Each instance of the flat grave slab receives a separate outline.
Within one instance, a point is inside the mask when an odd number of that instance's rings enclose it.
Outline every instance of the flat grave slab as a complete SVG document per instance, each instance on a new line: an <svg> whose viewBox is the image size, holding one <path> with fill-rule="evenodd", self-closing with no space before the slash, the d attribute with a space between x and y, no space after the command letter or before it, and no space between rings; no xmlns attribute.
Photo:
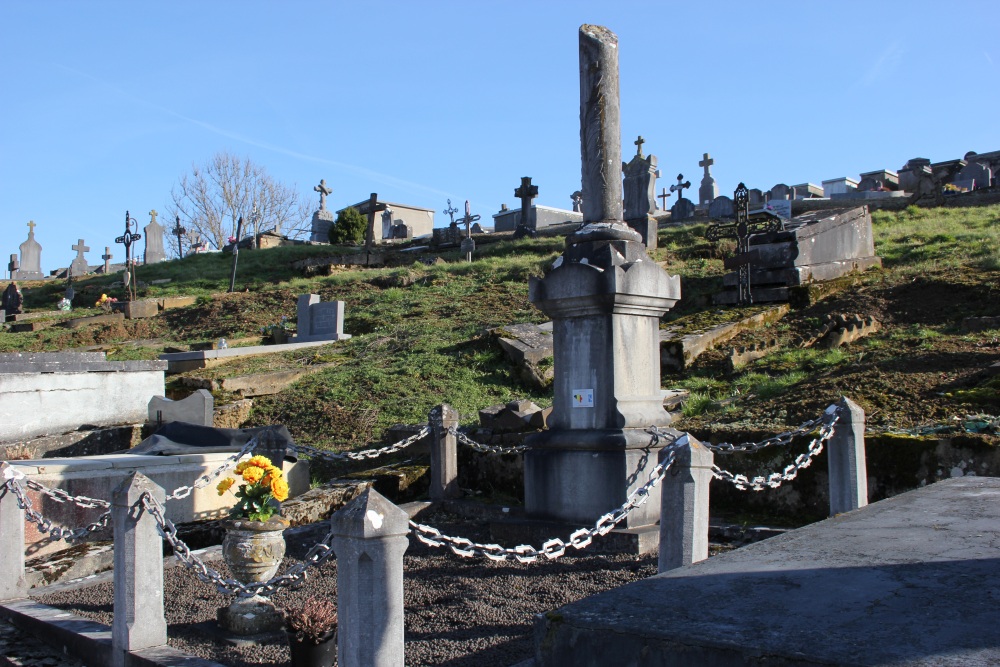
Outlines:
<svg viewBox="0 0 1000 667"><path fill-rule="evenodd" d="M942 481L788 533L567 605L535 618L536 666L573 665L818 665L968 666L1000 664L1000 624L996 623L1000 587L1000 479L969 476Z"/></svg>
<svg viewBox="0 0 1000 667"><path fill-rule="evenodd" d="M167 373L179 373L211 366L214 362L218 362L238 357L277 353L292 350L329 344L335 341L329 340L296 343L250 346L245 347L160 354L159 359L167 362Z"/></svg>

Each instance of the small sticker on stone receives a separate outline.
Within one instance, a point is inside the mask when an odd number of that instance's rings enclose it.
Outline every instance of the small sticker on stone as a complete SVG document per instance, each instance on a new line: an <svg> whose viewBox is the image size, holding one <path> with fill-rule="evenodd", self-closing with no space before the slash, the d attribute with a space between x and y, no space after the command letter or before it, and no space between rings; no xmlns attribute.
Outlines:
<svg viewBox="0 0 1000 667"><path fill-rule="evenodd" d="M590 408L594 407L594 389L575 389L572 393L572 408Z"/></svg>

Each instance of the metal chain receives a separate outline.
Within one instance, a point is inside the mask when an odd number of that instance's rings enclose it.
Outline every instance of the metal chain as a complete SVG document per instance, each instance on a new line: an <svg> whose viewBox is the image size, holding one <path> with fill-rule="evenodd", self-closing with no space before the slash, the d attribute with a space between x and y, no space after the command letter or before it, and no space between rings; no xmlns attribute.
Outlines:
<svg viewBox="0 0 1000 667"><path fill-rule="evenodd" d="M466 435L462 433L454 426L448 427L448 433L456 437L459 442L466 445L479 452L497 454L510 454L523 452L531 447L525 444L507 447L482 444L473 440Z"/></svg>
<svg viewBox="0 0 1000 667"><path fill-rule="evenodd" d="M821 416L804 423L796 429L776 435L756 443L745 442L736 444L726 443L713 444L708 442L701 443L706 447L716 453L725 454L736 453L752 453L767 447L779 445L787 446L796 438L812 432L817 426L826 425L832 425L839 415L840 407L834 403Z"/></svg>
<svg viewBox="0 0 1000 667"><path fill-rule="evenodd" d="M171 546L178 560L194 572L195 576L201 581L215 585L218 592L245 598L260 595L268 596L276 592L279 588L292 586L303 582L307 579L306 568L320 565L334 554L331 545L333 537L332 529L316 544L307 552L302 562L289 569L285 574L274 577L265 582L242 583L234 579L227 579L191 552L190 548L178 537L176 525L165 517L164 506L147 491L140 500L143 506L155 519L160 532L164 538Z"/></svg>
<svg viewBox="0 0 1000 667"><path fill-rule="evenodd" d="M416 433L394 444L377 449L338 453L299 444L295 444L292 448L296 453L308 457L339 461L349 460L362 460L373 459L402 450L430 434L431 430L429 426L424 426Z"/></svg>
<svg viewBox="0 0 1000 667"><path fill-rule="evenodd" d="M582 528L572 533L567 541L557 538L546 540L540 549L527 545L505 548L497 544L479 544L466 538L445 536L436 528L410 521L410 528L421 542L433 547L448 546L454 554L464 557L483 556L494 561L515 560L522 563L534 563L541 555L551 560L564 556L567 546L580 550L590 545L594 537L605 535L612 530L636 508L644 504L648 499L650 491L659 484L676 459L677 450L689 443L686 433L665 448L665 458L651 471L647 482L630 494L625 502L615 510L600 517L592 528ZM654 435L654 441L663 435Z"/></svg>
<svg viewBox="0 0 1000 667"><path fill-rule="evenodd" d="M19 508L25 512L25 520L36 524L40 532L47 535L54 540L80 540L99 530L106 528L111 517L110 511L105 511L93 522L83 527L75 529L70 529L57 526L53 526L53 522L34 509L32 501L25 493L16 476L11 476L4 484L13 494ZM93 504L87 507L95 507ZM29 479L28 484L32 484Z"/></svg>
<svg viewBox="0 0 1000 667"><path fill-rule="evenodd" d="M742 474L735 474L720 468L713 464L712 471L716 478L732 483L737 489L760 491L767 487L778 488L785 481L791 481L796 477L799 471L811 465L812 459L823 450L824 443L834 435L834 426L840 416L840 408L836 405L830 405L820 420L823 424L820 429L820 434L810 444L806 452L801 454L781 472L773 472L766 476L758 476L751 479Z"/></svg>
<svg viewBox="0 0 1000 667"><path fill-rule="evenodd" d="M27 487L48 496L58 503L70 503L86 509L101 508L109 508L110 504L108 501L81 496L74 496L61 489L47 487L34 480L29 478L25 483Z"/></svg>
<svg viewBox="0 0 1000 667"><path fill-rule="evenodd" d="M259 436L253 436L243 447L240 451L227 458L215 471L203 475L194 481L192 485L183 485L178 487L170 494L166 495L166 500L180 499L188 497L194 489L199 489L204 488L210 484L224 472L235 465L239 459L250 452L257 446Z"/></svg>

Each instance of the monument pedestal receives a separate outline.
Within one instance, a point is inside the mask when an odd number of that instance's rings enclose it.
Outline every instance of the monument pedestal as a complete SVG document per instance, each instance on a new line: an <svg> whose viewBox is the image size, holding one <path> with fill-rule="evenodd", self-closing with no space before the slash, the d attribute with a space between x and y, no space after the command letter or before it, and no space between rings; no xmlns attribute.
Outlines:
<svg viewBox="0 0 1000 667"><path fill-rule="evenodd" d="M649 215L639 218L626 220L626 224L631 228L639 233L647 250L655 250L658 246L658 222L653 216Z"/></svg>

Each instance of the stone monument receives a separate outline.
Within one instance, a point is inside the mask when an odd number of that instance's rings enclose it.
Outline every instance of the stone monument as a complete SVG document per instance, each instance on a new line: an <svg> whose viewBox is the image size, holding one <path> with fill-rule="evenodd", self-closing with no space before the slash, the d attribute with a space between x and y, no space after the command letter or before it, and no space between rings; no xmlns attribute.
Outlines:
<svg viewBox="0 0 1000 667"><path fill-rule="evenodd" d="M79 277L85 275L89 272L89 266L84 254L91 249L84 244L84 239L79 239L76 245L71 246L73 250L77 251L77 255L72 261L68 269L67 278Z"/></svg>
<svg viewBox="0 0 1000 667"><path fill-rule="evenodd" d="M678 174L676 184L670 186L670 192L677 192L677 199L671 209L671 222L683 221L694 217L695 208L694 204L689 200L683 196L683 189L692 187L690 181L683 182L683 174Z"/></svg>
<svg viewBox="0 0 1000 667"><path fill-rule="evenodd" d="M40 265L40 254L43 247L34 239L34 228L37 224L30 220L28 224L29 232L27 240L20 245L20 267L13 272L12 279L17 280L40 280L44 278Z"/></svg>
<svg viewBox="0 0 1000 667"><path fill-rule="evenodd" d="M156 219L157 213L154 209L149 212L151 219L150 223L144 227L145 250L144 253L144 264L150 264L162 262L166 259L163 240L163 228Z"/></svg>
<svg viewBox="0 0 1000 667"><path fill-rule="evenodd" d="M703 153L703 160L697 164L704 168L704 173L699 190L699 197L700 205L707 206L719 196L718 188L715 180L710 172L710 168L714 163L714 159L710 158L709 153Z"/></svg>
<svg viewBox="0 0 1000 667"><path fill-rule="evenodd" d="M571 193L572 207L573 212L582 213L582 206L583 196L581 191L578 190Z"/></svg>
<svg viewBox="0 0 1000 667"><path fill-rule="evenodd" d="M314 187L314 190L320 194L320 206L318 210L314 212L312 219L310 240L314 242L330 243L329 233L335 219L333 213L326 208L326 197L332 193L332 189L327 186L324 179L321 179L320 184Z"/></svg>
<svg viewBox="0 0 1000 667"><path fill-rule="evenodd" d="M660 394L659 317L680 299L680 278L671 276L649 258L638 233L624 224L621 194L621 157L617 36L603 26L583 25L580 29L581 127L583 226L567 238L566 250L543 279L530 279L529 300L552 319L554 351L554 400L548 430L531 437L525 456L525 505L529 517L587 524L624 504L630 492L644 484L665 442L655 446L646 428L670 423ZM649 501L629 514L621 526L654 530L659 516L659 486L651 492ZM640 541L640 551L654 546Z"/></svg>
<svg viewBox="0 0 1000 667"><path fill-rule="evenodd" d="M709 206L708 213L710 219L716 220L726 218L733 218L735 215L733 200L724 195L714 198ZM748 204L749 202L749 193L748 195Z"/></svg>
<svg viewBox="0 0 1000 667"><path fill-rule="evenodd" d="M319 294L303 294L298 296L297 307L297 333L292 342L296 343L323 340L335 341L348 339L352 336L343 332L345 307L344 301L321 302Z"/></svg>
<svg viewBox="0 0 1000 667"><path fill-rule="evenodd" d="M8 265L8 269L9 275L12 279L14 274L19 268L19 262L17 254L11 254L10 259Z"/></svg>
<svg viewBox="0 0 1000 667"><path fill-rule="evenodd" d="M635 143L637 152L630 162L621 164L624 174L624 217L627 224L639 233L648 250L657 248L657 222L653 214L656 210L655 197L655 188L656 178L661 174L657 168L657 159L654 155L644 156L642 151L643 137L639 136Z"/></svg>
<svg viewBox="0 0 1000 667"><path fill-rule="evenodd" d="M538 186L531 183L531 177L522 177L520 187L516 188L513 195L521 200L521 207L519 221L512 238L517 239L527 236L534 237L536 233L535 228L535 220L532 219L532 206L531 201L538 196Z"/></svg>
<svg viewBox="0 0 1000 667"><path fill-rule="evenodd" d="M105 249L105 253L100 257L104 260L103 269L103 273L107 275L110 271L110 261L113 257L113 253L110 253L110 248L106 246Z"/></svg>

